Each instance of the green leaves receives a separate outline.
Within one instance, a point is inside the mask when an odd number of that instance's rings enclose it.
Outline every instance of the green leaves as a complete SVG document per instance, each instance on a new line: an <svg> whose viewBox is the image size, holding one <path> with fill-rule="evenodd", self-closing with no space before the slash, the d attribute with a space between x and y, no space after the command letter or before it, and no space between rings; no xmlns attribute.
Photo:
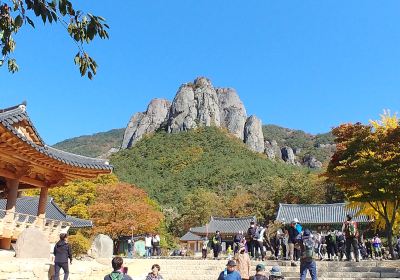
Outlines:
<svg viewBox="0 0 400 280"><path fill-rule="evenodd" d="M0 46L2 55L1 60L0 67L8 61L8 68L11 73L15 73L18 69L15 59L9 57L11 53L15 50L15 42L12 36L22 27L25 22L35 28L34 21L26 15L30 10L36 17L40 17L44 23L60 22L66 29L71 38L77 43L79 51L77 56L75 56L74 62L79 68L80 76L86 76L91 80L97 72L97 63L85 51L84 44L88 44L97 37L108 40L109 36L107 30L109 27L105 22L103 17L93 15L89 13L86 14L81 11L76 11L70 1L66 0L53 0L49 1L41 0L9 0L7 1L0 1ZM13 8L11 9L9 5L3 2L10 2Z"/></svg>

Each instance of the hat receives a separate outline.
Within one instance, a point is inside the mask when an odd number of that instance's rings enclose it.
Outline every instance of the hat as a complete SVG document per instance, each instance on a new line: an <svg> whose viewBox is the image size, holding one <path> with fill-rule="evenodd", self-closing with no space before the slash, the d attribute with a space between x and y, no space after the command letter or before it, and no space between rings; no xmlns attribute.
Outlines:
<svg viewBox="0 0 400 280"><path fill-rule="evenodd" d="M292 223L299 223L299 220L296 218L295 217L292 221Z"/></svg>
<svg viewBox="0 0 400 280"><path fill-rule="evenodd" d="M227 264L227 266L236 266L236 262L233 260L229 260Z"/></svg>
<svg viewBox="0 0 400 280"><path fill-rule="evenodd" d="M257 264L256 269L257 272L261 271L265 271L265 265L261 263L259 264Z"/></svg>
<svg viewBox="0 0 400 280"><path fill-rule="evenodd" d="M310 230L309 229L305 229L303 235L306 236L310 236L311 234Z"/></svg>
<svg viewBox="0 0 400 280"><path fill-rule="evenodd" d="M273 266L271 270L270 271L270 275L273 276L282 276L281 270L280 270L279 266Z"/></svg>

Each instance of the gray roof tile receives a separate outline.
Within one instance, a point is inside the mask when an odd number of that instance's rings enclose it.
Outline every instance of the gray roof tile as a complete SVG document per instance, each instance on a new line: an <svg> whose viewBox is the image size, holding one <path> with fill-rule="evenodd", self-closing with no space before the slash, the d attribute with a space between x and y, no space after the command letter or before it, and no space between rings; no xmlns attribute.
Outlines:
<svg viewBox="0 0 400 280"><path fill-rule="evenodd" d="M93 226L92 221L88 220L81 219L67 215L64 213L54 201L53 198L49 197L47 202L46 211L46 218L51 220L55 220L67 222L72 223L71 228L78 228L91 227ZM16 205L15 213L28 214L26 215L36 216L39 202L39 197L29 197L25 197L17 198ZM0 208L1 210L6 210L6 199L0 199ZM33 223L33 217L28 220ZM4 212L2 211L0 215L4 216ZM22 220L26 217L21 217L20 220Z"/></svg>
<svg viewBox="0 0 400 280"><path fill-rule="evenodd" d="M202 239L201 237L189 231L185 235L180 238L180 241L201 241Z"/></svg>
<svg viewBox="0 0 400 280"><path fill-rule="evenodd" d="M348 213L351 213L354 217L353 219L357 222L368 222L368 217L363 215L355 216L359 209L347 208L345 203L337 203L335 204L280 204L277 216L277 220L282 222L289 223L295 218L297 218L301 224L340 224L344 222Z"/></svg>
<svg viewBox="0 0 400 280"><path fill-rule="evenodd" d="M14 134L23 141L27 143L34 148L39 152L49 157L62 162L69 165L91 169L111 170L114 168L106 161L101 159L97 159L74 154L70 153L60 150L54 148L46 145L40 137L38 133L26 112L25 108L25 104L21 104L7 109L0 110L0 123L8 130ZM17 131L17 130L11 125L22 120L26 120L33 129L35 133L39 139L41 145L36 144Z"/></svg>
<svg viewBox="0 0 400 280"><path fill-rule="evenodd" d="M189 232L196 233L213 233L218 230L222 233L232 233L230 234L236 233L240 231L246 232L250 225L251 221L257 222L255 216L249 216L251 217L233 218L211 217L211 219L207 226L197 227L191 228Z"/></svg>

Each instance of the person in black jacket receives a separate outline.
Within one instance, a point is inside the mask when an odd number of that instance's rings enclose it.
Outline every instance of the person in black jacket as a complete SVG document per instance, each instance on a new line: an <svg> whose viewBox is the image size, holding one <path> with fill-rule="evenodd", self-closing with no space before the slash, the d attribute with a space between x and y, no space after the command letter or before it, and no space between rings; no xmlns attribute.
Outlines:
<svg viewBox="0 0 400 280"><path fill-rule="evenodd" d="M62 268L64 272L64 280L68 280L69 272L68 259L70 260L70 264L72 264L72 253L70 245L67 243L68 235L65 233L61 233L60 236L60 240L55 244L54 249L54 254L55 258L54 263L55 261L55 273L54 278L55 280L59 280L59 275L61 267Z"/></svg>

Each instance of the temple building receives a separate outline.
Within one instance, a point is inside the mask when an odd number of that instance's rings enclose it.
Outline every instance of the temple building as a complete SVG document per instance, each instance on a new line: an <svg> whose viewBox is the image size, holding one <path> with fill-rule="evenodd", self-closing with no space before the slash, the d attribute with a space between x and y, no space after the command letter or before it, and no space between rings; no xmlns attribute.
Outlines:
<svg viewBox="0 0 400 280"><path fill-rule="evenodd" d="M0 210L0 249L10 249L11 241L16 239L21 231L27 227L36 227L44 232L48 232L49 240L54 239L64 227L71 226L72 222L67 220L46 218L46 212L48 201L48 188L59 186L70 180L95 178L101 174L107 174L112 172L112 166L105 160L86 157L62 151L46 145L37 132L26 111L26 104L24 103L7 109L0 110L0 196L4 199L5 206L4 210ZM17 200L20 192L27 189L41 189L35 216L16 212Z"/></svg>
<svg viewBox="0 0 400 280"><path fill-rule="evenodd" d="M364 215L355 215L360 210L358 209L346 207L346 203L322 204L283 204L279 204L279 208L276 220L288 225L296 218L298 219L303 228L308 228L320 232L326 232L330 230L341 230L343 224L346 219L346 215L349 213L353 215L353 220L357 222L360 228L365 229L369 223L368 217Z"/></svg>
<svg viewBox="0 0 400 280"><path fill-rule="evenodd" d="M212 216L208 224L203 226L190 228L186 234L180 238L180 243L188 249L194 252L198 252L201 251L202 241L206 236L209 240L215 235L216 231L220 231L221 237L223 242L222 246L224 251L227 246L233 244L233 238L237 233L242 232L246 235L251 222L257 223L256 217L252 216L236 218L214 217Z"/></svg>

